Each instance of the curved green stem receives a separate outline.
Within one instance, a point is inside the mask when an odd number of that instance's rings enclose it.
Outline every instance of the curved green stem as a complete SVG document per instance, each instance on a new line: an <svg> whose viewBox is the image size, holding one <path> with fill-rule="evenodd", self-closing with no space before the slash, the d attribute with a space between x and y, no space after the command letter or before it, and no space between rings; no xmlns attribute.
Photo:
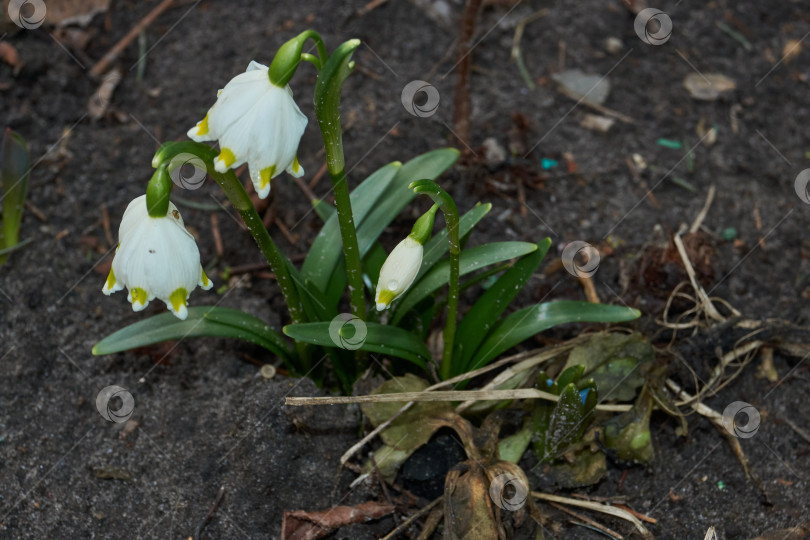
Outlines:
<svg viewBox="0 0 810 540"><path fill-rule="evenodd" d="M158 150L152 162L153 167L168 167L174 157L182 153L193 154L205 164L208 174L220 185L233 206L239 213L272 269L286 302L293 323L307 322L304 313L296 286L291 276L284 257L270 236L245 189L231 169L223 174L215 170L213 162L217 155L217 151L206 145L190 141L164 143Z"/></svg>
<svg viewBox="0 0 810 540"><path fill-rule="evenodd" d="M440 374L442 380L450 379L456 329L459 295L459 276L460 254L459 223L459 216L456 204L450 195L437 184L430 180L419 180L407 186L416 193L430 196L442 211L445 218L449 248L450 276L447 303L447 312L445 328L443 333L444 345Z"/></svg>
<svg viewBox="0 0 810 540"><path fill-rule="evenodd" d="M301 53L300 58L302 61L306 61L314 65L319 72L323 65L320 60L317 56L307 53Z"/></svg>
<svg viewBox="0 0 810 540"><path fill-rule="evenodd" d="M354 66L350 56L360 44L359 40L353 39L341 44L323 64L316 83L314 98L316 116L325 146L327 166L333 186L346 266L352 314L362 320L366 319L366 307L365 290L363 285L361 260L346 176L339 106L342 86Z"/></svg>
<svg viewBox="0 0 810 540"><path fill-rule="evenodd" d="M273 84L282 87L286 86L294 74L301 60L311 61L315 59L313 55L303 52L303 46L308 39L312 39L315 43L319 62L315 65L320 70L328 58L323 40L317 32L311 29L303 32L281 45L268 69L268 77Z"/></svg>

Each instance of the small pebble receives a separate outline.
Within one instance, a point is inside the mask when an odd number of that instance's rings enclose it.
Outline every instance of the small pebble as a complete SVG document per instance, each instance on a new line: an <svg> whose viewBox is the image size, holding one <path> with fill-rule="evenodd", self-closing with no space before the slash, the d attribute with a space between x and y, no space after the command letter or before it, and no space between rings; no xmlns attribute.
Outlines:
<svg viewBox="0 0 810 540"><path fill-rule="evenodd" d="M276 368L270 364L266 364L261 367L260 372L261 376L265 379L273 379L276 374Z"/></svg>

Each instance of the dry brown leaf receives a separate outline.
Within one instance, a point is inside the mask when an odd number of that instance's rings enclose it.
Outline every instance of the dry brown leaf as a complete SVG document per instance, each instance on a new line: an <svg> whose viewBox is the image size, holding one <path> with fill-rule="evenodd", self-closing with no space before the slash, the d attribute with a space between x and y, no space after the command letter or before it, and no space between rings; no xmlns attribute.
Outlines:
<svg viewBox="0 0 810 540"><path fill-rule="evenodd" d="M371 501L351 507L347 506L336 506L328 510L311 512L301 510L285 512L282 518L282 540L314 540L325 536L334 530L342 526L374 520L394 512L394 506Z"/></svg>
<svg viewBox="0 0 810 540"><path fill-rule="evenodd" d="M700 100L709 101L715 100L723 93L734 90L737 87L735 81L725 75L717 73L700 74L696 73L691 73L684 79L683 84L690 94L692 98Z"/></svg>
<svg viewBox="0 0 810 540"><path fill-rule="evenodd" d="M113 69L105 75L100 86L90 99L87 107L89 116L94 120L100 119L106 112L112 97L113 92L122 79L119 69Z"/></svg>
<svg viewBox="0 0 810 540"><path fill-rule="evenodd" d="M18 52L14 46L7 42L0 42L0 60L1 60L12 67L16 73L21 65Z"/></svg>
<svg viewBox="0 0 810 540"><path fill-rule="evenodd" d="M489 495L488 484L484 471L480 464L475 461L468 461L466 471L458 470L451 470L445 479L444 512L445 540L492 540L502 537L495 516L492 501Z"/></svg>
<svg viewBox="0 0 810 540"><path fill-rule="evenodd" d="M109 0L63 0L56 2L47 2L47 8L46 23L58 26L63 26L75 24L83 27L90 23L93 17L100 13L106 12L109 6Z"/></svg>
<svg viewBox="0 0 810 540"><path fill-rule="evenodd" d="M782 54L785 64L790 63L794 58L800 54L801 50L801 40L793 39L789 39L783 47Z"/></svg>

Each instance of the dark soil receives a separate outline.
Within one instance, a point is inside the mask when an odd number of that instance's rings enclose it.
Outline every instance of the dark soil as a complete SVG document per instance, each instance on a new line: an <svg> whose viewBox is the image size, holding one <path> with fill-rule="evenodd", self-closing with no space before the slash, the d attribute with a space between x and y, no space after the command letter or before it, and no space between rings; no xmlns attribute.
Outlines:
<svg viewBox="0 0 810 540"><path fill-rule="evenodd" d="M164 13L145 33L147 54L142 81L137 80L138 40L117 60L124 76L105 118L91 123L85 113L95 86L86 71L158 3L114 0L108 14L97 16L88 27L92 37L84 49L59 46L48 27L5 35L24 63L17 73L0 62L0 125L15 129L29 141L34 162L29 199L46 219L27 211L20 236L34 241L11 256L0 276L0 538L186 538L193 535L224 485L225 496L203 533L205 538L278 538L282 512L384 499L376 483L349 489L353 474L338 470L338 458L362 433L357 407L294 409L282 407L283 396L319 393L307 379L262 379L257 364L275 361L259 348L223 340L203 339L106 357L90 356L96 340L145 316L131 312L123 292L106 299L100 291L112 254L100 217L106 204L114 237L125 205L144 190L157 142L182 138L214 101L217 89L254 59L267 63L278 45L307 26L321 30L330 48L353 36L364 41L355 56L358 68L343 91L346 154L352 185L387 161L404 160L439 146L469 147L482 157L485 137L525 148L510 165L490 169L473 155L442 180L464 210L479 200L491 200L495 207L472 241L552 238L554 260L565 242L584 239L606 252L594 283L603 302L633 304L646 313L638 327L652 336L665 298L633 273L633 257L695 219L712 184L718 193L703 225L711 252L708 290L753 318L775 317L808 324L808 208L794 193L794 179L808 164L810 41L792 58L780 61L787 40L803 40L810 31L810 14L804 1L662 2L674 25L673 39L660 47L645 45L633 31L633 16L619 0L491 2L479 20L472 79L472 139L461 142L451 133L453 47L461 3L391 1L360 17L353 15L366 1L190 2ZM702 538L710 525L724 538L743 538L804 523L810 514L808 443L785 420L809 431L807 363L776 354L779 386L755 377L755 365L706 403L720 412L732 401L751 402L763 416L758 434L740 442L769 497L747 479L727 443L705 419L690 416L688 437L676 436L677 421L658 413L652 418L656 461L649 469L611 464L607 478L588 494L626 497L630 506L659 520L649 528L660 538ZM219 304L253 313L278 328L286 318L276 283L252 273L218 295L222 269L262 260L232 211L217 212L225 246L223 260L216 262L209 211L181 207L186 223L198 237L203 263L213 263L214 291L193 293L191 305ZM587 130L579 122L589 110L557 92L549 76L563 68L610 76L611 92L605 105L635 119L635 124L617 122L607 135ZM297 238L293 245L274 227L271 232L288 254L304 254L320 223L297 187L284 176L273 185L279 217ZM310 96L315 74L304 64L292 85L310 123L298 154L310 180L323 162ZM96 413L97 391L116 383L134 394L136 429L127 435ZM430 118L414 118L400 105L401 88L414 78L430 81L441 93L439 111ZM736 81L737 89L712 102L695 101L681 83L693 71L722 73ZM577 281L560 271L539 274L521 305L545 298L585 298ZM537 89L529 90L509 54L516 23L545 6L550 13L526 26L521 49ZM570 516L544 506L561 528L546 538L601 538L599 534L569 523ZM393 528L393 518L339 530L335 538L373 538ZM700 123L718 127L717 143L694 148L694 171L688 172L685 151L697 144ZM180 196L210 205L225 199L212 182ZM634 152L656 167L635 179L625 162ZM448 21L432 17L418 4L450 6ZM592 515L627 536L633 532L628 524ZM718 26L727 25L750 42L750 51ZM684 142L677 151L656 144L660 137ZM523 178L528 212L518 200L517 177ZM607 52L608 36L622 40L620 52ZM564 152L572 153L577 172L566 172ZM544 172L541 158L557 159L561 166ZM671 181L673 175L689 180L696 193ZM734 227L737 241L724 239L724 230ZM314 190L328 197L327 179ZM714 357L689 360L712 365ZM399 233L385 239L389 250Z"/></svg>

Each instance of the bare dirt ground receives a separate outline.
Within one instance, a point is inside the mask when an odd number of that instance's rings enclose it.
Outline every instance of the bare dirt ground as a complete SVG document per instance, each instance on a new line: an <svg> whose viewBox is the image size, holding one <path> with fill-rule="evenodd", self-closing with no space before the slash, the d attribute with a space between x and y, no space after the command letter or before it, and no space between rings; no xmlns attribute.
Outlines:
<svg viewBox="0 0 810 540"><path fill-rule="evenodd" d="M653 336L666 298L632 274L633 261L650 242L660 242L696 217L712 184L717 195L702 225L710 251L704 285L750 318L773 317L808 325L810 207L795 194L794 178L809 166L810 14L804 1L660 2L674 24L671 40L657 47L642 42L633 29L633 14L618 0L491 2L479 19L473 54L471 140L459 141L452 132L454 45L461 3L392 0L358 17L363 1L188 1L163 13L145 32L143 68L136 39L114 64L124 76L103 119L90 121L86 106L97 86L87 70L158 3L117 0L89 24L87 44L59 42L51 26L15 32L4 18L4 41L19 51L20 67L0 63L0 121L29 140L33 164L29 201L42 215L27 211L20 237L33 239L0 270L0 538L187 538L193 535L223 486L226 493L203 534L204 538L278 538L284 510L317 510L381 497L377 484L348 488L354 474L338 470L338 458L363 432L357 407L288 409L282 397L320 393L308 379L260 377L258 364L273 361L263 349L218 339L187 340L175 345L94 358L89 349L103 336L138 319L121 294L105 299L100 291L115 245L105 234L101 210L106 205L114 237L125 205L144 190L158 142L182 138L215 100L217 89L254 59L268 63L277 46L307 27L319 29L330 47L355 36L364 42L355 56L358 68L342 93L346 152L351 184L391 160L406 160L432 148L454 146L474 153L441 180L464 210L479 200L492 200L495 208L473 240L553 238L551 266L565 242L584 239L604 252L594 285L604 303L626 302L645 312L636 327ZM756 362L706 404L720 411L735 400L753 404L763 417L757 434L740 442L768 496L749 481L723 438L706 420L691 415L686 438L675 434L679 422L658 412L653 416L654 464L647 469L611 463L606 480L586 493L598 496L625 496L630 506L658 520L650 529L658 538L700 538L715 525L720 538L750 538L769 530L801 526L810 516L810 444L791 424L809 432L807 361L775 354L776 383L755 377ZM207 207L181 207L216 285L212 291L192 294L192 305L216 304L246 310L278 327L286 321L276 283L255 272L244 275L219 293L224 268L260 262L260 256L214 183L182 196ZM612 89L604 105L631 118L603 134L579 125L590 109L558 92L550 76L570 67L608 78ZM279 220L291 231L291 240L272 227L271 234L289 254L304 254L320 223L297 187L284 176L273 185ZM292 83L303 112L311 119L298 154L310 180L323 163L310 97L315 74L304 65ZM94 403L99 390L114 383L132 391L138 427L128 434L99 416ZM585 299L578 281L552 269L537 276L521 305L545 298ZM400 103L402 88L414 78L431 82L442 97L436 114L424 119L409 114ZM683 86L685 76L723 73L737 86L714 101L695 101ZM520 48L535 89L529 89L510 55L517 22L545 7L549 12L526 26ZM507 167L482 163L488 136L506 148L517 139L524 149ZM390 516L369 524L343 528L333 538L375 538L394 528ZM546 508L561 526L546 538L602 538L598 533L571 524L566 514ZM210 216L215 215L225 241L223 256L217 262ZM717 126L716 144L699 144L698 126ZM650 166L636 178L626 164L638 152ZM606 519L611 528L631 536L629 525ZM425 6L448 7L447 17L431 14ZM681 149L656 144L660 138L681 141ZM326 179L312 189L328 197ZM556 160L558 166L544 171L542 159ZM710 364L714 358L691 358L690 362ZM687 179L694 192L672 180ZM525 205L515 179L522 178Z"/></svg>

